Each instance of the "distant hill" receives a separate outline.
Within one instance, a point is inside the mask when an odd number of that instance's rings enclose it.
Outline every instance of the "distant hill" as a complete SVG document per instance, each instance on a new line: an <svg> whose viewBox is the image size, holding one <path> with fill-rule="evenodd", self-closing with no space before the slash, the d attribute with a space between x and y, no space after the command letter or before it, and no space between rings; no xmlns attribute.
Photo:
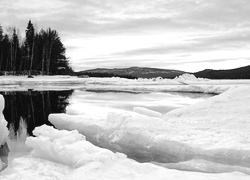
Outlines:
<svg viewBox="0 0 250 180"><path fill-rule="evenodd" d="M129 68L119 68L109 69L101 68L88 70L77 72L76 71L76 75L80 76L83 75L87 75L91 77L112 77L114 76L128 78L132 79L137 78L154 78L158 77L167 78L171 79L188 72L186 72L177 70L163 69L154 68L138 67L131 67Z"/></svg>
<svg viewBox="0 0 250 180"><path fill-rule="evenodd" d="M154 78L159 77L172 79L183 74L188 73L183 71L167 69L150 68L144 67L132 67L128 68L118 68L110 69L100 68L88 70L78 72L74 73L79 76L83 75L87 75L90 77L114 77L114 76L132 79L139 78ZM250 79L250 66L247 66L239 68L226 70L216 70L208 69L194 73L189 74L193 74L197 77L212 79Z"/></svg>
<svg viewBox="0 0 250 180"><path fill-rule="evenodd" d="M211 79L250 79L250 66L244 66L246 67L235 68L237 69L221 70L216 70L208 69L194 73L193 74L197 77L199 77Z"/></svg>

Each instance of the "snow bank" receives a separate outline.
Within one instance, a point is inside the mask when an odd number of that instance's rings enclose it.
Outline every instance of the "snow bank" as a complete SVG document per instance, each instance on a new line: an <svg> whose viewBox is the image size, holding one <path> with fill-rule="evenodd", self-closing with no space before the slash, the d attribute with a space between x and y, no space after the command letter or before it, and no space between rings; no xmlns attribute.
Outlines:
<svg viewBox="0 0 250 180"><path fill-rule="evenodd" d="M34 156L28 155L24 155L20 157L15 157L9 164L9 165L4 171L0 172L0 179L3 180L64 180L66 175L71 172L71 167L67 166L43 159L37 158L32 157Z"/></svg>
<svg viewBox="0 0 250 180"><path fill-rule="evenodd" d="M198 156L201 158L208 159L212 161L218 161L225 164L238 165L250 167L250 141L248 141L250 134L249 130L250 128L250 87L241 87L232 89L218 96L213 97L205 101L192 106L174 110L175 111L170 112L164 117L167 122L183 129L173 138L179 138L189 144L198 149ZM189 138L183 139L184 136Z"/></svg>
<svg viewBox="0 0 250 180"><path fill-rule="evenodd" d="M2 112L4 108L4 99L2 95L0 95L0 146L4 144L6 142L8 134L7 123L7 122L4 117L2 113Z"/></svg>
<svg viewBox="0 0 250 180"><path fill-rule="evenodd" d="M4 117L2 113L2 112L4 108L4 99L2 95L0 95L0 171L7 166L6 165L7 162L1 162L3 161L1 160L6 161L6 159L5 155L6 147L3 145L6 143L8 135L7 122Z"/></svg>
<svg viewBox="0 0 250 180"><path fill-rule="evenodd" d="M49 116L49 119L57 128L71 130L77 129L81 134L85 135L88 140L103 147L127 154L130 157L143 161L154 161L160 163L176 163L197 159L206 160L213 163L218 163L222 165L227 165L231 167L231 171L235 170L242 171L235 166L250 168L250 120L250 87L237 88L232 89L220 95L211 98L203 102L198 103L192 106L175 110L165 115L164 118L152 117L140 114L128 114L110 113L106 119L99 119L84 115L78 115L78 116L62 114L53 114ZM207 168L209 172L212 168Z"/></svg>
<svg viewBox="0 0 250 180"><path fill-rule="evenodd" d="M86 141L84 136L79 134L77 131L60 131L45 125L35 129L33 133L37 136L27 138L26 144L33 149L32 153L35 158L29 155L14 159L12 163L12 169L8 169L1 174L1 178L8 180L21 179L19 180L34 179L46 179L48 180L53 179L78 180L82 179L91 180L97 179L110 180L114 179L129 180L133 179L140 180L149 180L153 179L162 180L168 179L177 180L185 179L189 180L193 179L206 180L206 179L213 180L225 179L226 180L235 180L233 179L245 180L250 177L241 173L232 172L234 173L211 174L181 171L165 168L148 163L139 163L133 160L129 159L124 155L119 153L114 153L106 149L100 148Z"/></svg>

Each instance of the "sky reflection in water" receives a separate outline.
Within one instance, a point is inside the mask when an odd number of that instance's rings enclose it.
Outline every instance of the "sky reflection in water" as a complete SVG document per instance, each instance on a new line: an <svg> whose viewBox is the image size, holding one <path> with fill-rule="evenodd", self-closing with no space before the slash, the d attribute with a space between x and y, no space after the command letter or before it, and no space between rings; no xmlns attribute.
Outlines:
<svg viewBox="0 0 250 180"><path fill-rule="evenodd" d="M134 107L144 107L164 114L174 109L182 107L193 104L206 99L213 95L198 93L163 93L159 92L143 93L136 93L114 92L100 92L78 91L74 91L72 96L69 99L69 105L66 111L67 114L89 114L94 116L105 117L108 112L113 112L132 111Z"/></svg>

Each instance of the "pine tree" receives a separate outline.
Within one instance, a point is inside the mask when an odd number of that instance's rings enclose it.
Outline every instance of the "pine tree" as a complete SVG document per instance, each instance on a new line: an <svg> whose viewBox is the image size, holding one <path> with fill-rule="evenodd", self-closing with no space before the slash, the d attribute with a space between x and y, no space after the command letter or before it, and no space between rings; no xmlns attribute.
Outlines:
<svg viewBox="0 0 250 180"><path fill-rule="evenodd" d="M2 40L2 56L3 60L1 65L2 67L2 71L8 71L8 67L9 57L10 57L9 55L10 49L9 51L10 47L10 42L9 38L7 34L5 34Z"/></svg>
<svg viewBox="0 0 250 180"><path fill-rule="evenodd" d="M3 37L3 30L1 24L0 26L0 43L2 41Z"/></svg>
<svg viewBox="0 0 250 180"><path fill-rule="evenodd" d="M3 37L3 30L1 24L0 27L0 71L2 71L3 56L3 45L2 41Z"/></svg>
<svg viewBox="0 0 250 180"><path fill-rule="evenodd" d="M13 28L12 43L13 49L13 53L12 57L13 55L12 67L12 71L14 71L14 74L17 70L18 65L20 62L20 54L21 56L20 52L21 48L20 50L20 45L18 36L16 28Z"/></svg>
<svg viewBox="0 0 250 180"><path fill-rule="evenodd" d="M72 70L69 64L68 60L65 55L66 49L61 41L57 31L50 28L46 30L42 30L38 33L36 33L35 29L30 20L27 25L25 41L22 43L20 43L19 33L15 27L9 27L7 30L7 34L3 34L2 28L0 25L0 71L9 71L15 73L28 74L39 72L49 75L54 74L63 74L72 73Z"/></svg>
<svg viewBox="0 0 250 180"><path fill-rule="evenodd" d="M32 71L32 66L34 54L33 55L34 48L34 44L35 30L33 25L30 20L28 23L28 25L26 31L26 36L25 45L27 61L27 67L26 67L30 74L31 69Z"/></svg>
<svg viewBox="0 0 250 180"><path fill-rule="evenodd" d="M49 75L50 74L59 74L63 71L65 75L65 71L70 69L72 68L69 68L68 60L65 55L65 53L66 49L62 43L57 31L49 28L46 31L42 29L39 34L39 45L41 61L41 71L45 74Z"/></svg>

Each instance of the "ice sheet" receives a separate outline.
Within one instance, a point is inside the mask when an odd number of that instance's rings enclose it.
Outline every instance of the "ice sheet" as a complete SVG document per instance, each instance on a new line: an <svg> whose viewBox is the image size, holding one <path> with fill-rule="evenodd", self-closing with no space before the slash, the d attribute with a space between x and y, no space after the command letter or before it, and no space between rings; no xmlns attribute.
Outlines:
<svg viewBox="0 0 250 180"><path fill-rule="evenodd" d="M62 114L53 114L49 116L49 120L58 128L71 130L76 129L81 133L85 135L88 140L103 147L127 154L130 157L141 160L154 161L161 163L177 163L194 159L199 159L224 165L232 165L231 170L240 170L232 166L237 166L250 168L250 132L249 133L250 125L250 87L240 87L232 88L228 91L222 94L188 107L175 110L167 114L162 118L151 117L144 115L133 113L110 113L106 119L99 119L84 115L78 115L78 116Z"/></svg>
<svg viewBox="0 0 250 180"><path fill-rule="evenodd" d="M14 159L12 162L11 166L12 167L1 173L1 177L5 180L11 180L18 179L22 180L33 179L44 179L48 180L52 179L77 180L83 179L90 180L98 179L109 180L116 179L129 180L133 179L140 180L149 180L153 179L162 180L168 179L177 180L185 179L189 180L193 179L206 180L219 180L223 179L228 180L235 180L233 179L245 180L249 178L247 175L235 172L230 173L212 174L193 172L181 171L165 168L148 163L139 163L133 160L126 158L124 154L114 153L106 149L100 148L86 141L83 135L79 135L77 131L60 131L44 125L35 129L34 133L37 137L29 137L26 142L32 149L32 156L28 155Z"/></svg>
<svg viewBox="0 0 250 180"><path fill-rule="evenodd" d="M118 92L120 93L112 92L101 92L103 93L75 90L68 100L69 104L66 109L66 113L72 115L88 114L97 117L102 118L106 118L109 112L117 112L121 113L125 111L129 111L132 112L134 107L139 107L149 109L155 111L159 114L164 114L174 109L189 105L194 104L200 101L203 101L208 98L214 96L209 94L193 93L176 93L178 92L170 93L163 92L137 93L132 93Z"/></svg>
<svg viewBox="0 0 250 180"><path fill-rule="evenodd" d="M192 106L173 111L158 118L136 113L111 113L105 118L99 118L89 115L72 115L58 114L50 115L50 119L59 129L78 130L83 136L75 132L49 130L46 134L45 128L36 131L36 136L27 141L33 151L33 155L29 154L14 159L10 163L8 168L0 174L4 180L15 179L83 179L129 179L222 179L226 180L235 179L249 179L250 155L250 135L249 131L250 125L250 95L249 80L234 81L230 80L217 81L207 80L185 79L180 82L162 79L150 79L128 80L117 78L94 78L74 80L69 77L57 77L52 81L42 77L31 80L21 77L17 81L15 77L0 81L1 88L42 88L51 86L59 88L74 88L91 90L144 91L174 91L215 93L222 94ZM123 155L95 146L89 141L114 151L123 152L140 161L152 161L152 163L139 163L127 158ZM6 124L2 123L0 128L6 129ZM210 173L189 172L186 171L198 171ZM2 117L0 123L5 122Z"/></svg>

